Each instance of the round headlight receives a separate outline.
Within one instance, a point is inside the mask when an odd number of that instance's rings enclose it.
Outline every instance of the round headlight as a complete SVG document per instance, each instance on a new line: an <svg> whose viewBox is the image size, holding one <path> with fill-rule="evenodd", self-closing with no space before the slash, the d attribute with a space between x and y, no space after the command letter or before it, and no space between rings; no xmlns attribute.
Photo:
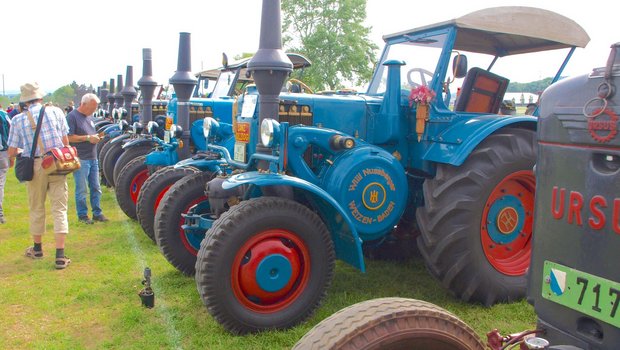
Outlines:
<svg viewBox="0 0 620 350"><path fill-rule="evenodd" d="M126 120L122 120L119 122L120 128L120 129L124 131L128 130L129 126L129 125Z"/></svg>
<svg viewBox="0 0 620 350"><path fill-rule="evenodd" d="M279 130L279 123L273 119L268 118L263 120L261 124L261 130L260 132L261 142L264 147L272 147L276 138L276 134Z"/></svg>
<svg viewBox="0 0 620 350"><path fill-rule="evenodd" d="M150 134L155 134L159 126L157 122L153 121L149 121L147 124L147 132Z"/></svg>
<svg viewBox="0 0 620 350"><path fill-rule="evenodd" d="M135 134L139 134L141 133L143 129L143 125L139 122L134 122L132 126L133 132Z"/></svg>
<svg viewBox="0 0 620 350"><path fill-rule="evenodd" d="M171 124L169 131L170 131L170 135L176 138L181 138L183 133L183 130L181 126L174 124L172 126Z"/></svg>

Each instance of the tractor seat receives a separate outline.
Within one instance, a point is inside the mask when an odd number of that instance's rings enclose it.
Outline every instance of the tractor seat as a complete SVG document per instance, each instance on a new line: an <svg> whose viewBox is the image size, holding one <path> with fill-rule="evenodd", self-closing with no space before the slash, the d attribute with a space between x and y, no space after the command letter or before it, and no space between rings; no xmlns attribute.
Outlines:
<svg viewBox="0 0 620 350"><path fill-rule="evenodd" d="M477 67L470 69L464 79L460 95L457 99L455 105L454 111L498 114L498 113L510 79L508 79Z"/></svg>

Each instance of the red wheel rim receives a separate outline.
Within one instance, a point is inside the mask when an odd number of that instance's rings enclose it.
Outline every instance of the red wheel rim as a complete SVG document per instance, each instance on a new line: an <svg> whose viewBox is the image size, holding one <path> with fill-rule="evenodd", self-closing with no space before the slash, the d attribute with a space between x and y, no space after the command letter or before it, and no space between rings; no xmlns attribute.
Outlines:
<svg viewBox="0 0 620 350"><path fill-rule="evenodd" d="M179 234L182 242L185 247L192 255L197 256L198 251L190 242L182 226L185 222L185 218L181 215L178 228ZM184 210L182 210L181 214L187 214L191 207L199 203L208 199L207 196L203 195L201 197L197 198L188 204Z"/></svg>
<svg viewBox="0 0 620 350"><path fill-rule="evenodd" d="M133 203L136 204L138 199L139 194L142 186L149 176L148 169L144 169L134 176L134 177L130 183L130 196Z"/></svg>
<svg viewBox="0 0 620 350"><path fill-rule="evenodd" d="M305 289L308 283L310 274L310 256L309 251L304 242L292 232L281 229L271 229L262 232L250 238L238 251L234 259L231 270L231 281L233 292L238 301L247 308L259 313L274 313L286 308L296 300ZM258 278L261 263L274 256L286 259L290 270L290 275L285 283L275 291L267 291L261 288Z"/></svg>
<svg viewBox="0 0 620 350"><path fill-rule="evenodd" d="M519 171L506 176L493 190L487 200L483 211L480 229L481 241L485 256L490 264L499 272L511 276L520 276L525 274L530 263L534 206L535 178L532 171Z"/></svg>
<svg viewBox="0 0 620 350"><path fill-rule="evenodd" d="M161 191L160 191L155 200L154 206L153 210L155 214L160 203L164 196L170 188L173 185L168 185Z"/></svg>

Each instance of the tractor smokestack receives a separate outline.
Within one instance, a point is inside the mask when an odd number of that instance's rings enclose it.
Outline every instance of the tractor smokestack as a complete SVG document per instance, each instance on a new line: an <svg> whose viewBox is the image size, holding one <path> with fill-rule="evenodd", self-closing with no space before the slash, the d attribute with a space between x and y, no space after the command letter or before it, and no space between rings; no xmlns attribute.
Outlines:
<svg viewBox="0 0 620 350"><path fill-rule="evenodd" d="M108 97L109 91L107 87L107 82L103 80L103 83L100 93L101 108L104 109L105 109L106 105L108 102Z"/></svg>
<svg viewBox="0 0 620 350"><path fill-rule="evenodd" d="M125 108L127 112L127 121L130 123L132 120L132 103L137 95L137 91L133 85L133 66L127 66L126 75L125 87L121 91L122 97L123 95Z"/></svg>
<svg viewBox="0 0 620 350"><path fill-rule="evenodd" d="M259 126L265 118L279 119L279 94L286 78L293 69L292 63L282 49L281 30L280 0L263 0L261 21L259 49L248 64L248 69L253 75L259 94ZM256 150L261 153L271 153L259 144Z"/></svg>
<svg viewBox="0 0 620 350"><path fill-rule="evenodd" d="M108 116L113 116L113 110L116 97L115 92L115 81L112 77L109 81L109 85L108 102Z"/></svg>
<svg viewBox="0 0 620 350"><path fill-rule="evenodd" d="M185 147L178 147L178 154L180 159L185 159L189 157L189 137L190 133L189 116L189 100L193 90L197 83L197 79L191 72L191 33L181 32L180 34L177 69L175 73L168 81L173 85L177 99L177 119L176 124L180 126L183 131L182 140Z"/></svg>
<svg viewBox="0 0 620 350"><path fill-rule="evenodd" d="M141 92L142 100L141 123L146 126L147 123L152 120L152 101L154 92L157 84L153 78L152 65L152 50L149 48L143 48L143 74L138 82Z"/></svg>
<svg viewBox="0 0 620 350"><path fill-rule="evenodd" d="M122 106L123 97L121 93L121 92L123 88L123 78L121 74L117 74L117 81L115 99L115 105L117 108Z"/></svg>

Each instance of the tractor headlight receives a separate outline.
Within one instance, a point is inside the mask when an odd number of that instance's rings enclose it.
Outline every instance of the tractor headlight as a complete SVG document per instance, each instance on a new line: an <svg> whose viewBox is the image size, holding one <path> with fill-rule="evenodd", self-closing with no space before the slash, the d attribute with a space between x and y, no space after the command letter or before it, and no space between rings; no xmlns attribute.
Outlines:
<svg viewBox="0 0 620 350"><path fill-rule="evenodd" d="M183 133L183 130L181 126L174 124L172 126L171 124L169 131L170 131L170 135L176 138L181 138Z"/></svg>
<svg viewBox="0 0 620 350"><path fill-rule="evenodd" d="M129 129L129 125L126 120L120 120L119 123L120 129L123 131L127 131Z"/></svg>
<svg viewBox="0 0 620 350"><path fill-rule="evenodd" d="M144 129L142 124L139 122L134 122L132 126L132 130L134 134L140 134L143 130Z"/></svg>
<svg viewBox="0 0 620 350"><path fill-rule="evenodd" d="M210 117L205 117L203 123L203 133L206 139L208 139L216 135L220 125L219 124L214 118Z"/></svg>
<svg viewBox="0 0 620 350"><path fill-rule="evenodd" d="M264 147L272 147L279 136L280 125L277 121L273 119L268 118L263 120L260 131L261 142Z"/></svg>
<svg viewBox="0 0 620 350"><path fill-rule="evenodd" d="M150 134L155 134L157 131L159 127L158 123L154 121L149 121L147 124L147 132Z"/></svg>

